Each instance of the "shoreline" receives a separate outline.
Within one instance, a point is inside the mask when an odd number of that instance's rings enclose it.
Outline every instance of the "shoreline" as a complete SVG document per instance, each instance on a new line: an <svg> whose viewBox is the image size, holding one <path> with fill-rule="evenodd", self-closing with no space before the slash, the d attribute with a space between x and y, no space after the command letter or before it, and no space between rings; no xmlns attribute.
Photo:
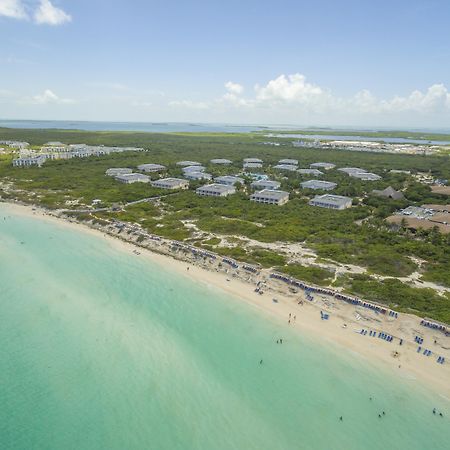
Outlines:
<svg viewBox="0 0 450 450"><path fill-rule="evenodd" d="M413 389L417 383L427 390L434 392L450 402L450 338L439 331L420 326L420 317L402 313L396 318L391 317L323 295L314 293L314 301L308 301L302 289L295 292L285 284L274 279L269 279L266 272L262 271L258 275L224 267L219 262L182 255L168 246L169 240L162 239L154 242L136 242L136 235L123 234L112 227L84 223L35 206L1 201L0 204L15 214L49 221L97 236L103 235L107 242L119 250L141 256L165 268L188 277L194 282L217 288L233 297L234 301L243 301L257 309L268 318L308 336L322 345L330 345L338 349L343 347L347 352L346 357L358 357L372 365L380 364L403 382L409 383ZM358 333L362 329L390 334L396 339L392 342ZM416 335L423 337L422 351L426 348L432 350L433 354L429 357L417 353L417 344L413 341ZM254 288L259 281L263 287L264 295L258 295ZM437 356L444 356L446 361L443 365L436 363ZM321 320L321 311L330 315L329 320ZM297 318L289 324L289 314ZM398 343L399 338L403 339L403 346Z"/></svg>

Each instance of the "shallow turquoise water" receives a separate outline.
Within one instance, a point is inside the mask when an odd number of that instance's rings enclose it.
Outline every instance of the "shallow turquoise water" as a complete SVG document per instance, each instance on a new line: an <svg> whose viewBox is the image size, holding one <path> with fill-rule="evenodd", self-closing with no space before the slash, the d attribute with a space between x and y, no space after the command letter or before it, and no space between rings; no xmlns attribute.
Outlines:
<svg viewBox="0 0 450 450"><path fill-rule="evenodd" d="M0 449L256 449L447 449L450 436L450 406L444 399L411 383L406 384L358 359L349 352L328 347L290 330L280 323L217 290L198 284L135 255L121 252L101 238L37 219L12 216L5 206L0 207ZM431 414L433 406L443 411L445 418L439 418ZM280 335L284 338L284 345L274 344ZM387 413L381 420L377 416L383 410Z"/></svg>

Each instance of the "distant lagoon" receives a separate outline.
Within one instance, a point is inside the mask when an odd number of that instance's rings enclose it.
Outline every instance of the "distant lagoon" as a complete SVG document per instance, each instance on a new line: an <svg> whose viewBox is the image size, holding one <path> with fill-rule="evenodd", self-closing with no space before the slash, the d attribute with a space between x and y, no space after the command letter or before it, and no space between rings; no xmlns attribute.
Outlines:
<svg viewBox="0 0 450 450"><path fill-rule="evenodd" d="M270 137L317 140L348 141L357 141L380 142L399 144L417 144L446 145L450 145L450 141L428 140L415 139L411 138L389 137L372 137L368 136L338 135L326 135L292 134L277 134Z"/></svg>
<svg viewBox="0 0 450 450"><path fill-rule="evenodd" d="M149 132L154 133L242 133L279 131L279 134L268 134L267 137L302 139L335 140L339 141L346 140L380 142L403 144L403 143L416 144L450 145L450 141L428 140L388 137L364 137L363 132L386 131L397 131L393 129L385 129L381 128L371 130L350 127L342 131L354 130L363 133L358 136L325 134L282 134L288 131L295 131L302 128L306 130L309 128L292 125L265 125L245 124L241 125L224 123L170 122L124 122L90 121L41 120L40 120L0 120L0 128L31 129L59 129L64 130L97 131ZM421 130L417 129L408 131L428 133L450 133L450 130ZM341 130L337 126L334 130L330 127L329 132Z"/></svg>
<svg viewBox="0 0 450 450"><path fill-rule="evenodd" d="M0 120L0 127L26 129L57 129L72 130L95 131L118 131L141 132L166 133L173 132L188 132L197 133L201 132L236 133L243 133L259 131L269 128L264 126L252 125L212 124L199 123L157 122L113 122L91 121L59 121L37 120ZM271 130L274 128L288 130L290 127L270 127Z"/></svg>

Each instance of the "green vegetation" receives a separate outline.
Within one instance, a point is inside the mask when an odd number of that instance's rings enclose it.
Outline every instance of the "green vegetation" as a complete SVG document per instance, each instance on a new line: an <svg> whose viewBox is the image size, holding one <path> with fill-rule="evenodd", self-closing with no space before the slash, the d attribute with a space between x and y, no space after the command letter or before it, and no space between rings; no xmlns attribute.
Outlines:
<svg viewBox="0 0 450 450"><path fill-rule="evenodd" d="M413 288L395 279L387 279L383 281L376 281L364 275L355 275L352 279L340 280L348 292L362 297L365 299L383 303L396 310L415 314L419 314L445 322L450 324L450 295L440 296L430 289Z"/></svg>
<svg viewBox="0 0 450 450"><path fill-rule="evenodd" d="M318 285L328 286L333 278L334 274L327 270L323 269L319 267L310 267L304 266L297 264L290 264L284 267L279 267L278 270L287 274L295 278Z"/></svg>
<svg viewBox="0 0 450 450"><path fill-rule="evenodd" d="M1 139L25 140L38 146L48 141L143 147L147 151L111 154L107 156L48 162L41 168L18 169L11 166L12 155L0 155L0 196L38 204L51 208L84 208L98 198L105 207L155 196L154 201L127 206L123 209L94 213L97 221L115 219L139 224L145 231L178 240L193 239L193 230L182 222L188 220L198 231L220 235L196 240L197 245L240 260L272 267L306 281L324 285L329 284L335 275L319 267L306 267L289 263L287 255L259 248L257 243L300 243L315 252L319 258L339 263L359 265L368 269L368 273L394 277L405 277L417 270L423 271L423 279L450 287L450 235L441 235L437 230L420 231L413 235L405 229L388 225L384 219L400 208L410 205L449 202L445 196L433 194L429 187L418 183L412 175L390 173L390 169L410 170L413 175L420 171L436 177L450 179L450 156L420 156L327 150L310 148L295 148L285 141L278 147L260 145L266 138L259 133L239 134L164 134L113 132L88 132L65 130L16 130L0 129ZM192 183L190 191L174 192L158 190L146 184L124 185L104 175L109 167L128 167L136 169L139 164L152 162L167 165L169 176L181 176L181 170L174 163L182 159L196 160L204 164L213 176L241 173L243 158L257 156L266 162L264 171L281 182L282 188L290 192L291 201L281 207L256 204L248 200L250 177L245 177L245 184L238 193L227 198L206 198L197 196L193 190L197 184ZM320 178L338 183L335 193L353 197L355 206L349 210L337 211L309 207L309 197L322 192L299 189L299 183L309 178L295 173L274 172L268 167L282 158L298 158L301 168L318 161L332 162L338 166L356 166L382 175L382 180L374 182L360 181L335 170L328 171ZM413 309L442 320L446 317L443 297L422 292L396 280L388 280L382 283L369 278L355 278L342 281L347 290L371 299L391 304L393 297L401 294L400 308ZM389 186L402 190L405 200L395 201L370 195L373 189L383 189ZM211 166L208 160L219 157L235 161L231 166ZM230 248L222 244L222 236L235 245ZM78 217L92 220L92 216L78 213ZM256 241L243 245L249 239Z"/></svg>

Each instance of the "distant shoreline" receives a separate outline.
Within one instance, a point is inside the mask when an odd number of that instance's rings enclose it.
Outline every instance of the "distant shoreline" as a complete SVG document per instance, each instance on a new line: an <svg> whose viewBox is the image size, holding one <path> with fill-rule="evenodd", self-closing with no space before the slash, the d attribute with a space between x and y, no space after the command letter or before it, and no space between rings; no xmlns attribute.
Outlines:
<svg viewBox="0 0 450 450"><path fill-rule="evenodd" d="M225 123L187 122L155 122L100 121L66 120L44 120L0 119L0 128L21 130L32 129L95 132L118 132L175 133L218 133L261 133L273 131L289 134L322 135L333 135L375 136L379 138L392 136L418 138L429 140L444 138L450 143L450 128L414 128L402 127L390 128L379 126L356 127L348 126L322 127L306 126L287 124L247 124Z"/></svg>
<svg viewBox="0 0 450 450"><path fill-rule="evenodd" d="M294 327L325 344L345 348L374 365L380 363L383 367L413 386L419 379L421 385L450 400L450 338L439 332L420 326L420 318L407 314L400 314L397 320L372 311L351 305L328 296L314 295L314 302L308 301L303 291L292 292L286 284L267 277L267 272L263 271L258 276L237 270L226 269L203 259L195 261L177 253L171 252L165 240L150 242L136 242L136 236L113 233L107 226L94 225L55 215L53 212L37 207L15 203L1 202L2 208L14 214L46 220L100 237L102 234L112 246L128 253L132 252L138 257L147 258L169 270L190 278L194 281L218 288L236 299L240 299L265 313L269 319L284 323L289 327ZM395 342L389 343L383 340L359 334L360 329L386 333L395 337ZM417 346L414 342L414 335L421 335L424 339L423 349L427 348L433 350L433 356L427 357L416 352ZM254 290L258 281L262 283L264 294L259 296ZM436 363L437 355L445 357L446 363L442 365ZM330 314L330 320L321 320L321 311ZM289 314L297 316L295 322L288 324ZM403 338L403 345L399 345L398 338Z"/></svg>

